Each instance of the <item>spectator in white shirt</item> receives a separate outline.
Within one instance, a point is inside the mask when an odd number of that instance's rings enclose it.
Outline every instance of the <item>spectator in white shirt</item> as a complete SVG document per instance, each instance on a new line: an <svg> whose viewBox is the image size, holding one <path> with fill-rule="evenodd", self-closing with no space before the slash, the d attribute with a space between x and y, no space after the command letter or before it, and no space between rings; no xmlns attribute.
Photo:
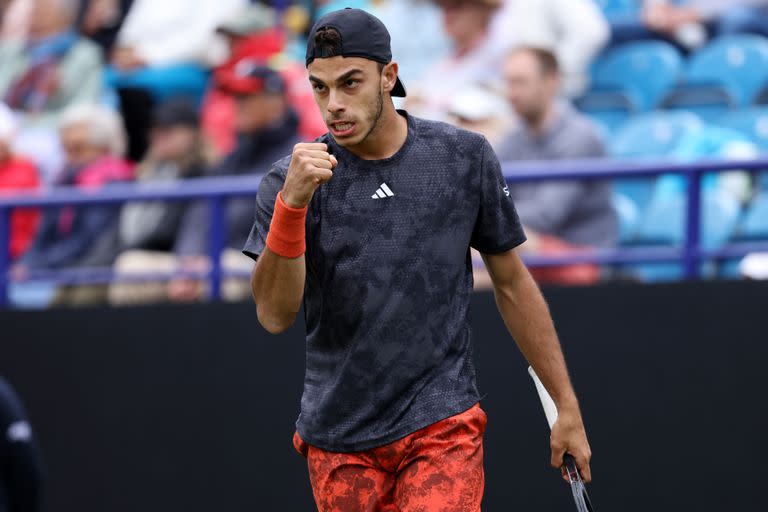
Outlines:
<svg viewBox="0 0 768 512"><path fill-rule="evenodd" d="M497 84L500 80L500 70L504 55L515 46L535 46L551 50L562 64L563 93L568 96L577 96L586 89L589 64L610 37L607 21L592 0L436 0L443 12L444 29L453 43L452 54L434 64L409 91L409 108L421 116L443 119L453 96L472 83Z"/></svg>

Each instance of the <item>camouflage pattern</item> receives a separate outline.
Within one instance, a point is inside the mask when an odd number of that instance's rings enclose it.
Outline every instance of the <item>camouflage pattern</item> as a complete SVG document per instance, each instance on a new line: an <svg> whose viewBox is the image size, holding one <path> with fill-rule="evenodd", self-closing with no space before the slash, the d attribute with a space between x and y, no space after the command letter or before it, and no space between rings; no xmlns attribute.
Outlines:
<svg viewBox="0 0 768 512"><path fill-rule="evenodd" d="M484 488L483 451L482 436L488 419L478 404L467 411L429 426L390 444L355 454L328 452L306 444L298 433L294 434L294 445L297 451L307 458L311 483L319 512L479 512Z"/></svg>
<svg viewBox="0 0 768 512"><path fill-rule="evenodd" d="M317 189L310 203L307 218L307 274L304 303L307 338L305 383L297 429L305 441L327 451L356 452L387 444L431 424L472 407L479 399L472 356L471 333L467 317L473 284L470 245L485 253L503 253L526 240L495 154L484 137L443 123L427 121L408 116L409 133L405 144L392 158L366 162L339 146L327 135L320 139L339 160L332 179ZM277 194L283 184L290 156L278 162L263 180L257 198L256 219L244 252L255 258L263 249ZM394 195L372 198L384 183Z"/></svg>

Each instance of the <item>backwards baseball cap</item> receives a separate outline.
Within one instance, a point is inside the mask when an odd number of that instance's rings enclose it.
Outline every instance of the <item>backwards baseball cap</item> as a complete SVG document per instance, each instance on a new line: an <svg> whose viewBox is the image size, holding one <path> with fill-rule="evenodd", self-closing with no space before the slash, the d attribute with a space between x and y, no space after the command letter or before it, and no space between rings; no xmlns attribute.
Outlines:
<svg viewBox="0 0 768 512"><path fill-rule="evenodd" d="M333 28L339 33L341 41L341 57L360 57L386 64L392 60L390 41L390 35L384 24L376 17L360 9L345 8L328 14L320 18L314 25L309 34L306 55L306 67L317 58L323 58L315 49L315 37L318 31L325 28ZM391 93L392 96L405 97L407 92L399 77Z"/></svg>
<svg viewBox="0 0 768 512"><path fill-rule="evenodd" d="M216 73L215 77L218 87L231 94L248 95L265 93L270 94L285 94L287 84L279 72L253 58L247 57L235 63L231 68L223 69Z"/></svg>

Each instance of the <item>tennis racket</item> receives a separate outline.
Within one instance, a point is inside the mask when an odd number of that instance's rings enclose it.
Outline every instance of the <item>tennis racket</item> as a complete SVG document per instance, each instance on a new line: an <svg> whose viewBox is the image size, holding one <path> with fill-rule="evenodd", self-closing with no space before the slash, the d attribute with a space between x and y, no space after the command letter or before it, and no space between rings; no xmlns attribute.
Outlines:
<svg viewBox="0 0 768 512"><path fill-rule="evenodd" d="M580 512L593 512L593 508L584 483L579 472L575 460L572 455L566 453L564 457L564 466L567 473L577 510ZM536 374L532 367L529 366L528 372L533 380L538 393L549 425L551 429L557 418L557 410L554 402Z"/></svg>

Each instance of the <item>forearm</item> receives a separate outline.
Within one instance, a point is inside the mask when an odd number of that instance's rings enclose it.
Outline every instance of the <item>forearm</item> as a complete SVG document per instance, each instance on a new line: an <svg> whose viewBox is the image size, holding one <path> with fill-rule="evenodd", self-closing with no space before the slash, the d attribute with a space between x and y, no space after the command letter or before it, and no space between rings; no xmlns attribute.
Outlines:
<svg viewBox="0 0 768 512"><path fill-rule="evenodd" d="M274 334L282 332L292 325L300 308L303 297L306 274L305 259L304 255L294 258L288 258L277 255L266 247L258 259L252 275L252 292L256 303L258 320L266 330Z"/></svg>
<svg viewBox="0 0 768 512"><path fill-rule="evenodd" d="M528 272L524 269L512 284L495 287L495 295L497 304L505 324L525 357L534 369L551 395L559 410L568 409L578 411L578 403L568 373L561 347L546 303L538 287Z"/></svg>

